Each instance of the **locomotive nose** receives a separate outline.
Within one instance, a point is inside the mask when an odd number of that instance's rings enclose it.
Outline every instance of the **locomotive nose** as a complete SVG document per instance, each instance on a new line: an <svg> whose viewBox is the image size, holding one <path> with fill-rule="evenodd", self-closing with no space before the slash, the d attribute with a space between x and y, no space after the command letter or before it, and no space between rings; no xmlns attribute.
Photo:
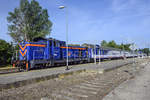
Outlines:
<svg viewBox="0 0 150 100"><path fill-rule="evenodd" d="M20 43L19 46L20 47L19 50L20 54L19 59L22 60L26 60L27 56L26 58L27 49L27 45L24 41L23 43Z"/></svg>

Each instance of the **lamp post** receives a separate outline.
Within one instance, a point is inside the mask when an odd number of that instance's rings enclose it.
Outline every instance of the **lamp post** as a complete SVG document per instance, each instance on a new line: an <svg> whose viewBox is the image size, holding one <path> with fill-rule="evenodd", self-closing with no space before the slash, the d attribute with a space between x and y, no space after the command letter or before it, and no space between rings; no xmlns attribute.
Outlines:
<svg viewBox="0 0 150 100"><path fill-rule="evenodd" d="M95 65L96 63L96 45L94 45L94 49L95 55L94 54L95 60Z"/></svg>
<svg viewBox="0 0 150 100"><path fill-rule="evenodd" d="M122 40L123 50L123 59L125 59L125 50L123 41Z"/></svg>
<svg viewBox="0 0 150 100"><path fill-rule="evenodd" d="M101 60L100 55L101 57L101 50L99 46L99 66L101 64Z"/></svg>
<svg viewBox="0 0 150 100"><path fill-rule="evenodd" d="M123 48L122 47L123 53L123 57L125 60L126 57L125 52L125 48L124 44L125 46L124 39L125 39L123 35L121 35ZM126 42L126 41L125 40L125 42Z"/></svg>
<svg viewBox="0 0 150 100"><path fill-rule="evenodd" d="M134 56L135 56L134 52L135 48L135 44L133 42L130 47L130 48L132 51L133 63L133 67L135 62Z"/></svg>
<svg viewBox="0 0 150 100"><path fill-rule="evenodd" d="M68 65L68 16L67 7L65 6L59 6L59 9L63 9L66 8L66 57L67 55L66 64L66 70L69 70Z"/></svg>

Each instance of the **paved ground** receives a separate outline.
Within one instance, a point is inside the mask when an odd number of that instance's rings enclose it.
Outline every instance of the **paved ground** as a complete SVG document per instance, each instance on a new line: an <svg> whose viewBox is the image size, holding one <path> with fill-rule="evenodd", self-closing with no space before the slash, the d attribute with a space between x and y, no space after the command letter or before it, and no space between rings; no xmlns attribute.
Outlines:
<svg viewBox="0 0 150 100"><path fill-rule="evenodd" d="M129 59L125 60L120 60L105 62L101 63L101 65L96 65L92 63L91 65L91 63L87 64L76 65L74 66L69 66L71 69L67 71L66 72L65 67L54 68L44 69L38 70L34 70L27 72L15 73L3 75L0 75L0 85L12 83L20 81L33 79L37 78L42 77L53 75L56 75L61 73L65 73L72 72L80 70L89 69L99 68L103 70L108 69L115 68L116 66L120 66L125 64L128 63L132 62L132 59Z"/></svg>
<svg viewBox="0 0 150 100"><path fill-rule="evenodd" d="M134 67L131 65L127 65L123 67L117 68L119 69L112 70L103 74L93 70L91 70L77 74L77 73L72 75L66 76L61 76L52 80L49 80L37 83L31 84L17 88L14 88L0 91L0 100L102 100L102 98L106 95L113 89L126 80L133 78L134 78L134 74L141 70L143 67L146 60L139 60L138 63L134 65L136 67ZM108 62L110 65L114 65L116 63L112 63Z"/></svg>
<svg viewBox="0 0 150 100"><path fill-rule="evenodd" d="M150 100L150 62L141 72L137 74L135 78L131 80L129 80L123 83L118 87L112 91L109 95L108 95L102 100Z"/></svg>

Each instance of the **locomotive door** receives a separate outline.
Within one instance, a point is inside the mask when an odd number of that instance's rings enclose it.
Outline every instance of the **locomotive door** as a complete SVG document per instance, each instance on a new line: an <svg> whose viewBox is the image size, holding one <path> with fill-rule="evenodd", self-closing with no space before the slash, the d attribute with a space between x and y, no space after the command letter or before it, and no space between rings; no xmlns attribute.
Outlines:
<svg viewBox="0 0 150 100"><path fill-rule="evenodd" d="M53 56L54 54L54 59L58 59L56 60L60 59L60 45L59 41L56 41L55 39L54 44L54 52Z"/></svg>

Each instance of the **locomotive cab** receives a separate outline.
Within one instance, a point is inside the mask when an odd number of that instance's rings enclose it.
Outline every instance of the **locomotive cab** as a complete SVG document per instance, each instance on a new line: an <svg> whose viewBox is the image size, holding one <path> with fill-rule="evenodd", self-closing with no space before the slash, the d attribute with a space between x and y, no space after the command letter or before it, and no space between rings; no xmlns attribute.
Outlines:
<svg viewBox="0 0 150 100"><path fill-rule="evenodd" d="M46 42L45 41L33 42L24 41L20 43L19 42L19 46L18 59L12 64L14 65L20 69L23 69L28 70L33 67L33 65L32 67L34 61L39 61L37 60L45 59L46 55L45 57L46 46Z"/></svg>

